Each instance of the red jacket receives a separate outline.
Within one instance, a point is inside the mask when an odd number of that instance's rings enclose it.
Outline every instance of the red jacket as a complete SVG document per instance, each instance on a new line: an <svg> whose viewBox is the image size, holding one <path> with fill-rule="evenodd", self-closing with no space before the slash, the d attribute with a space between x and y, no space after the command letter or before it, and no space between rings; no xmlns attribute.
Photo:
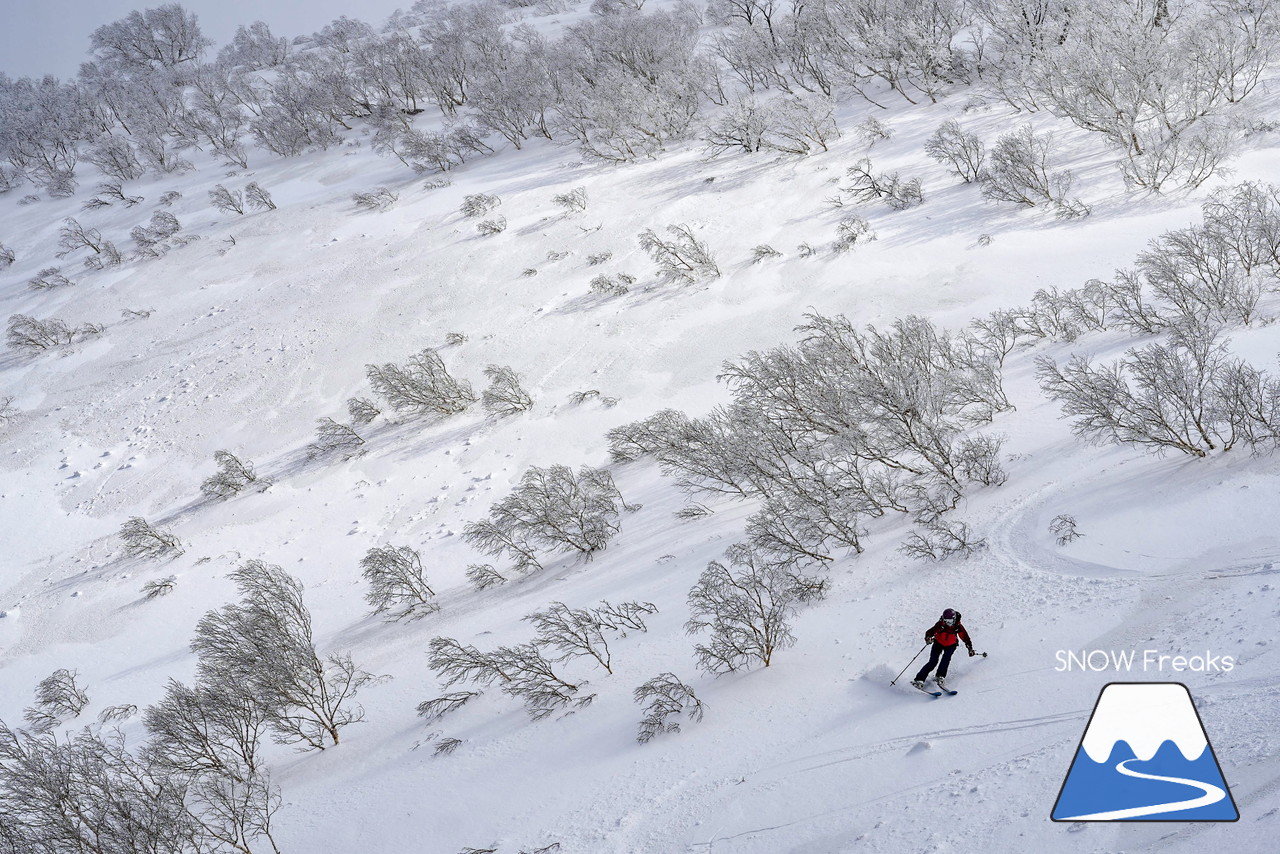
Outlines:
<svg viewBox="0 0 1280 854"><path fill-rule="evenodd" d="M967 649L971 651L973 647L969 636L959 619L953 626L947 626L941 619L925 633L925 644L936 642L944 647L954 647L958 641L963 641Z"/></svg>

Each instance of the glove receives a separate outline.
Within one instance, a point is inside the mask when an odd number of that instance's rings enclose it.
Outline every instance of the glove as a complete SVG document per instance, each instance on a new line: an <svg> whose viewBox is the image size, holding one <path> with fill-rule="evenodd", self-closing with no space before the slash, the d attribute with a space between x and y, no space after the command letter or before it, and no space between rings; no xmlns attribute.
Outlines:
<svg viewBox="0 0 1280 854"><path fill-rule="evenodd" d="M968 655L973 658L976 654L973 648L969 647L968 649L967 647Z"/></svg>

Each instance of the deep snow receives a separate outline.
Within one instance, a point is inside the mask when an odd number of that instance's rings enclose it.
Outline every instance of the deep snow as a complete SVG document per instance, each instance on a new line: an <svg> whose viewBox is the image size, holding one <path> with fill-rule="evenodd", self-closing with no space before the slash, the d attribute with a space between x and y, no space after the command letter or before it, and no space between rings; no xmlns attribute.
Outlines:
<svg viewBox="0 0 1280 854"><path fill-rule="evenodd" d="M19 206L16 193L0 199L0 235L20 256L0 280L0 312L106 323L103 335L60 354L0 356L0 397L13 394L20 416L0 434L0 719L17 724L38 680L60 666L77 669L94 703L72 727L114 704L156 702L168 677L190 679L195 661L186 646L198 617L234 595L226 573L244 558L263 558L301 577L324 649L348 649L364 667L393 678L359 696L368 717L323 754L269 749L284 799L277 836L284 851L452 851L497 843L504 853L560 842L562 852L787 852L1044 851L1262 851L1277 838L1280 558L1278 458L1235 451L1199 461L1081 445L1032 381L1032 355L1089 351L1111 359L1133 343L1116 333L1016 351L1006 366L1006 389L1017 408L990 426L1007 437L1007 484L973 492L959 512L990 544L971 560L923 565L898 554L902 522L873 525L866 554L836 562L831 595L795 619L797 642L769 668L713 679L694 670L684 596L704 566L739 536L749 505L710 502L714 516L682 522L671 515L686 502L650 461L614 467L622 493L644 508L623 518L622 534L590 564L561 560L527 580L476 594L462 574L478 558L458 535L532 465L606 463L605 430L670 405L697 415L726 397L715 376L722 361L791 339L805 312L843 313L861 325L919 312L953 328L994 308L1024 304L1040 286L1073 287L1125 265L1160 231L1199 220L1198 204L1214 186L1277 175L1276 134L1255 137L1232 174L1186 197L1127 195L1097 142L1064 125L1053 126L1094 215L1073 223L988 202L921 155L922 139L952 115L989 140L1021 119L995 104L962 113L963 93L934 106L897 108L884 117L896 135L868 152L877 168L923 177L927 203L907 212L861 207L879 238L846 254L799 257L797 243L828 244L841 215L821 203L866 147L849 133L830 152L804 159L703 155L696 145L626 168L582 163L574 149L542 144L466 164L435 190L352 132L347 147L288 161L255 152L250 171L231 177L210 161L184 178L138 182L144 205L81 213L77 198ZM1056 825L1047 818L1102 684L1127 679L1179 680L1190 688L1242 815L1237 824ZM614 674L568 665L598 695L589 709L531 724L518 704L493 692L429 727L413 711L438 691L424 652L436 634L487 647L529 638L523 616L558 599L578 608L606 598L652 600L660 609L647 631L616 643ZM367 393L364 364L402 360L424 346L439 346L450 369L480 385L485 364L514 365L538 403L518 418L381 419L367 431L368 452L350 461L305 459L317 417L345 418L346 397ZM52 262L61 218L72 215L124 246L167 188L184 193L171 210L199 241L159 259L83 274L76 256L61 262L77 286L36 293L24 282ZM419 622L391 624L367 615L357 561L369 547L386 543L420 548L443 610ZM890 681L921 645L923 632L946 606L960 608L983 658L956 657L950 682L961 694L934 700ZM660 284L635 239L639 230L682 221L697 227L725 274L705 287ZM690 682L706 705L706 720L640 746L631 689L664 669ZM1056 651L1097 649L1234 656L1231 672L1057 672ZM219 447L251 459L274 484L267 492L208 503L198 492ZM115 531L134 514L173 529L187 549L164 562L124 559ZM208 206L207 189L252 180L271 190L279 210L227 218ZM456 212L464 193L498 194L509 229L486 239ZM1235 333L1235 349L1272 367L1280 341L1273 325ZM591 276L619 270L639 277L631 294L606 300L587 293ZM357 212L350 193L382 185L398 190L401 200L385 213ZM1073 513L1084 537L1059 548L1046 526L1057 513ZM589 210L566 218L550 196L585 185ZM141 584L176 573L174 594L145 602ZM620 399L616 407L567 401L586 388ZM431 744L443 735L464 740L453 755L433 757ZM785 254L753 266L748 250L762 242ZM871 111L854 103L840 113L846 130ZM155 309L148 319L121 319L123 308ZM585 257L605 250L613 260L596 268ZM443 347L454 330L469 340Z"/></svg>

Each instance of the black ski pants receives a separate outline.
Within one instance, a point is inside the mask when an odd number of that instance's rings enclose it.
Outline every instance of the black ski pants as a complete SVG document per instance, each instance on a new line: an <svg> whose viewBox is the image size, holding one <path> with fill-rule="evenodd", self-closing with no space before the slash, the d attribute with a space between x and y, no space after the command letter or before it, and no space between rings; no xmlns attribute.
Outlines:
<svg viewBox="0 0 1280 854"><path fill-rule="evenodd" d="M944 646L935 641L932 646L929 660L916 676L916 681L922 681L927 678L931 671L937 666L937 675L944 678L947 674L950 661L959 644Z"/></svg>

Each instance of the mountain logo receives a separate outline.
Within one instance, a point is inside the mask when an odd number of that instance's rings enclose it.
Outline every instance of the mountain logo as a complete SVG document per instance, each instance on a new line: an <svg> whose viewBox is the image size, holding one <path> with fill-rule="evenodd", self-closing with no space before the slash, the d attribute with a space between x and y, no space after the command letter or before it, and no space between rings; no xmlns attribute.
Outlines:
<svg viewBox="0 0 1280 854"><path fill-rule="evenodd" d="M1240 817L1188 689L1181 683L1109 683L1102 689L1051 814L1053 821L1236 821Z"/></svg>

